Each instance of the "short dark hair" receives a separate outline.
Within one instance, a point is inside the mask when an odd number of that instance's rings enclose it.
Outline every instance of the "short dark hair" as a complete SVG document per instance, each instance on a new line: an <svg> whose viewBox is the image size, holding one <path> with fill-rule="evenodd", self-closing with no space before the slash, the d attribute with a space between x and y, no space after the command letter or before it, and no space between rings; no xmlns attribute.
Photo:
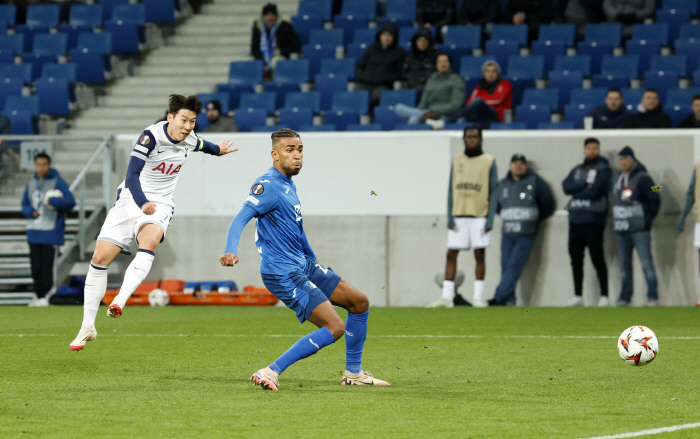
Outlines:
<svg viewBox="0 0 700 439"><path fill-rule="evenodd" d="M621 90L618 88L609 88L607 93L610 94L608 93L614 92L620 94L622 96Z"/></svg>
<svg viewBox="0 0 700 439"><path fill-rule="evenodd" d="M40 152L34 156L34 161L36 162L37 159L43 158L47 160L48 160L49 164L51 163L51 159L49 155L43 152Z"/></svg>
<svg viewBox="0 0 700 439"><path fill-rule="evenodd" d="M700 94L697 94L693 96L692 101L699 100L700 100Z"/></svg>
<svg viewBox="0 0 700 439"><path fill-rule="evenodd" d="M645 92L643 93L652 92L658 95L658 91L654 88L648 88L643 91Z"/></svg>
<svg viewBox="0 0 700 439"><path fill-rule="evenodd" d="M262 14L263 16L269 13L271 13L275 15L278 15L278 11L276 5L272 3L268 3L262 7Z"/></svg>
<svg viewBox="0 0 700 439"><path fill-rule="evenodd" d="M446 52L440 51L438 51L435 58L437 64L437 59L441 56L447 56L448 60L450 63L451 66L451 60L449 56Z"/></svg>
<svg viewBox="0 0 700 439"><path fill-rule="evenodd" d="M198 115L202 109L202 103L198 97L193 95L186 97L181 95L175 94L171 94L169 98L169 104L168 113L175 115L182 109L185 109L193 112Z"/></svg>
<svg viewBox="0 0 700 439"><path fill-rule="evenodd" d="M600 140L594 137L589 137L584 140L584 146L589 145L587 144L595 143L599 145L600 145Z"/></svg>
<svg viewBox="0 0 700 439"><path fill-rule="evenodd" d="M300 138L300 135L295 131L291 129L287 128L283 128L272 133L271 137L273 144L277 139L284 138Z"/></svg>
<svg viewBox="0 0 700 439"><path fill-rule="evenodd" d="M479 136L482 140L483 139L482 130L480 126L478 125L471 125L466 127L465 127L463 131L463 138L465 138L468 131L470 131L475 130L479 132Z"/></svg>

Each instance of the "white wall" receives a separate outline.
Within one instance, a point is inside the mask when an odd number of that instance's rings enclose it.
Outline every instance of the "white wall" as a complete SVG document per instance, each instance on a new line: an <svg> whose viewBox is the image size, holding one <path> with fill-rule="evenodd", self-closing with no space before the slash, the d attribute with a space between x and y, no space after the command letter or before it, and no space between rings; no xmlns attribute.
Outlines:
<svg viewBox="0 0 700 439"><path fill-rule="evenodd" d="M312 133L301 135L305 145L304 168L296 180L308 237L320 260L367 293L375 306L419 306L440 296L432 277L444 269L446 230L446 191L451 157L462 152L461 132L422 132ZM519 303L547 306L563 305L571 298L573 289L567 246L568 225L565 210L567 199L560 184L571 168L581 161L583 139L591 134L601 139L603 152L617 168L616 152L625 145L631 145L658 185L663 185L661 213L654 223L652 244L660 283L661 305L687 305L693 303L698 289L697 254L692 245L692 218L682 234L674 230L695 160L700 157L700 132L675 130L639 131L553 131L485 132L484 150L496 157L500 178L506 175L509 158L515 152L526 153L533 169L549 182L560 210L543 228L518 287ZM259 257L253 245L253 225L246 227L239 250L241 261L233 270L217 266L228 224L244 201L253 182L271 165L269 134L236 134L229 136L240 151L221 158L194 153L183 168L176 192L176 213L148 278L177 278L193 280L234 278L240 285L261 283L257 267ZM486 298L491 297L500 277L500 221L497 221L487 259ZM605 239L612 298L617 296L620 286L613 232L608 228ZM129 149L138 135L121 135L118 144L114 177L116 184L124 178ZM460 291L470 299L474 265L472 253L462 252L458 266L468 277ZM587 258L584 297L588 305L597 302L597 280ZM646 289L641 269L635 260L635 305L644 303ZM205 136L214 143L227 136Z"/></svg>

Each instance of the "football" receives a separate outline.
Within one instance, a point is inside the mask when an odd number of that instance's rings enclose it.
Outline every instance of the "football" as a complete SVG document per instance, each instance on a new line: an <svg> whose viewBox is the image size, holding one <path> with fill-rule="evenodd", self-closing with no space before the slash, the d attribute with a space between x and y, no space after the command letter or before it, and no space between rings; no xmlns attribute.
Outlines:
<svg viewBox="0 0 700 439"><path fill-rule="evenodd" d="M169 304L169 294L165 291L161 289L154 289L149 293L148 298L149 302L152 307L163 307Z"/></svg>
<svg viewBox="0 0 700 439"><path fill-rule="evenodd" d="M60 190L56 189L51 189L46 192L44 196L44 203L47 207L48 208L55 211L55 207L47 203L50 198L58 197L59 198L63 198L63 194Z"/></svg>
<svg viewBox="0 0 700 439"><path fill-rule="evenodd" d="M649 328L642 326L633 326L623 331L617 343L619 356L628 364L638 366L642 366L651 362L656 358L659 348L658 339L654 332Z"/></svg>

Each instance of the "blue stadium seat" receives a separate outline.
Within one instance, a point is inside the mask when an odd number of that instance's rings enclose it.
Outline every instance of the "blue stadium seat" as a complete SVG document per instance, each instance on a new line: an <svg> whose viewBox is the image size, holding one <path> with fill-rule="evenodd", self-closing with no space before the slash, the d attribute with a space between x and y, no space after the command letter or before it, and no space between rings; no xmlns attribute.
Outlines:
<svg viewBox="0 0 700 439"><path fill-rule="evenodd" d="M570 99L571 90L582 87L583 75L581 72L573 71L552 71L549 75L549 87L554 88L559 90L559 108L564 108L565 105L569 103Z"/></svg>
<svg viewBox="0 0 700 439"><path fill-rule="evenodd" d="M38 131L36 124L35 116L31 112L15 110L5 110L2 114L6 116L10 121L12 135L28 135L37 133Z"/></svg>
<svg viewBox="0 0 700 439"><path fill-rule="evenodd" d="M28 85L32 83L33 77L33 66L28 63L23 63L21 64L6 64L0 65L0 78L8 78L14 80L19 80L23 82Z"/></svg>
<svg viewBox="0 0 700 439"><path fill-rule="evenodd" d="M145 9L145 18L148 23L166 24L175 23L175 5L174 0L143 0L143 4Z"/></svg>
<svg viewBox="0 0 700 439"><path fill-rule="evenodd" d="M56 4L31 4L27 7L26 26L31 27L44 26L50 28L58 26L60 17L60 6Z"/></svg>
<svg viewBox="0 0 700 439"><path fill-rule="evenodd" d="M0 48L0 64L13 64L15 55L9 51L4 51Z"/></svg>
<svg viewBox="0 0 700 439"><path fill-rule="evenodd" d="M660 101L663 102L666 100L666 93L669 88L677 88L679 84L679 74L675 71L649 71L644 76L645 88L655 88L658 92Z"/></svg>
<svg viewBox="0 0 700 439"><path fill-rule="evenodd" d="M40 108L40 113L59 116L70 115L69 101L70 101L69 85L67 80L58 78L40 78L35 81L36 96L39 98Z"/></svg>
<svg viewBox="0 0 700 439"><path fill-rule="evenodd" d="M417 103L417 91L410 89L403 90L388 90L382 91L380 101L380 105L384 107L394 107L397 103L402 103L411 107L415 107Z"/></svg>
<svg viewBox="0 0 700 439"><path fill-rule="evenodd" d="M576 34L576 26L573 24L549 24L547 25L540 25L539 32L538 41L543 42L548 41L564 43L567 47L573 47L574 45Z"/></svg>
<svg viewBox="0 0 700 439"><path fill-rule="evenodd" d="M343 34L344 36L342 45L346 45L351 43L354 36L355 31L359 29L363 29L367 27L367 18L363 16L346 16L340 15L335 17L334 22L335 29L339 29L343 30Z"/></svg>
<svg viewBox="0 0 700 439"><path fill-rule="evenodd" d="M647 40L641 40L637 41L627 41L626 46L626 53L629 55L637 55L639 58L639 72L643 73L649 70L652 55L658 55L660 52L661 43L657 41Z"/></svg>
<svg viewBox="0 0 700 439"><path fill-rule="evenodd" d="M344 74L350 79L354 78L355 72L356 60L353 58L349 58L337 59L331 58L333 59L322 59L320 67L320 74Z"/></svg>
<svg viewBox="0 0 700 439"><path fill-rule="evenodd" d="M569 104L564 107L565 120L574 124L574 128L579 129L583 128L583 119L591 108L592 107L584 104Z"/></svg>
<svg viewBox="0 0 700 439"><path fill-rule="evenodd" d="M359 115L356 113L348 113L340 111L335 112L331 111L324 114L324 124L331 124L335 126L337 131L345 131L346 126L350 124L355 124L359 123Z"/></svg>
<svg viewBox="0 0 700 439"><path fill-rule="evenodd" d="M378 124L368 124L364 125L356 124L348 124L346 127L346 131L382 131L382 126Z"/></svg>
<svg viewBox="0 0 700 439"><path fill-rule="evenodd" d="M266 133L269 134L273 132L284 128L289 128L285 126L280 124L272 125L268 126L263 124L264 125L259 125L251 126L249 131L252 132Z"/></svg>
<svg viewBox="0 0 700 439"><path fill-rule="evenodd" d="M539 129L553 130L570 129L576 128L574 122L563 121L561 122L540 122L537 127Z"/></svg>
<svg viewBox="0 0 700 439"><path fill-rule="evenodd" d="M69 25L74 26L90 28L96 28L102 26L103 22L103 6L100 4L88 4L84 5L80 4L72 4L70 11Z"/></svg>
<svg viewBox="0 0 700 439"><path fill-rule="evenodd" d="M198 132L202 132L205 129L210 125L210 123L206 115L206 110L204 109L199 113L196 118L195 127L195 132L200 133Z"/></svg>
<svg viewBox="0 0 700 439"><path fill-rule="evenodd" d="M639 75L639 57L636 55L619 55L621 56L605 55L602 61L601 75L625 78L629 80L637 78Z"/></svg>
<svg viewBox="0 0 700 439"><path fill-rule="evenodd" d="M75 63L77 67L76 72L76 81L81 82L102 84L106 83L105 71L109 70L105 63L108 62L108 55L85 48L83 49L74 49L70 51L71 62Z"/></svg>
<svg viewBox="0 0 700 439"><path fill-rule="evenodd" d="M309 39L310 35L310 31L314 29L323 29L323 19L319 16L300 15L296 15L291 18L294 28L301 41L302 45L308 44Z"/></svg>
<svg viewBox="0 0 700 439"><path fill-rule="evenodd" d="M6 78L0 78L0 108L3 108L4 103L7 96L21 96L24 84L22 80Z"/></svg>
<svg viewBox="0 0 700 439"><path fill-rule="evenodd" d="M321 93L321 109L325 111L331 108L333 92L340 91L347 91L348 79L346 75L335 74L325 75L320 74L315 76L314 80L316 89Z"/></svg>
<svg viewBox="0 0 700 439"><path fill-rule="evenodd" d="M87 32L79 34L76 49L84 49L106 55L112 53L112 35L108 32L97 33Z"/></svg>
<svg viewBox="0 0 700 439"><path fill-rule="evenodd" d="M297 15L301 16L305 15L312 16L316 16L320 17L325 21L331 20L332 4L332 0L303 0L299 2Z"/></svg>
<svg viewBox="0 0 700 439"><path fill-rule="evenodd" d="M693 83L696 84L700 84L700 70L697 70L693 72Z"/></svg>
<svg viewBox="0 0 700 439"><path fill-rule="evenodd" d="M274 73L274 82L280 84L295 84L299 85L303 83L308 82L310 77L309 72L309 67L310 61L306 59L299 59L297 60L281 60L277 62Z"/></svg>
<svg viewBox="0 0 700 439"><path fill-rule="evenodd" d="M412 26L405 26L399 28L399 40L398 44L406 50L410 50L411 45L411 41L414 35L418 29Z"/></svg>
<svg viewBox="0 0 700 439"><path fill-rule="evenodd" d="M368 91L337 91L332 94L331 112L355 113L359 115L368 113L369 107L370 96Z"/></svg>
<svg viewBox="0 0 700 439"><path fill-rule="evenodd" d="M54 63L44 64L43 68L41 72L41 78L57 78L64 79L72 83L76 82L77 65L72 62L67 63Z"/></svg>
<svg viewBox="0 0 700 439"><path fill-rule="evenodd" d="M607 89L614 88L625 88L630 86L630 81L628 78L624 77L608 75L595 75L593 79L593 87L598 88L603 88Z"/></svg>
<svg viewBox="0 0 700 439"><path fill-rule="evenodd" d="M425 124L414 124L400 123L402 124L397 124L394 126L394 130L407 131L426 130L430 130L432 129L429 125Z"/></svg>
<svg viewBox="0 0 700 439"><path fill-rule="evenodd" d="M513 107L520 105L522 102L522 97L525 90L532 88L534 89L536 85L534 79L527 78L509 77L508 79L513 87L512 96L512 103Z"/></svg>
<svg viewBox="0 0 700 439"><path fill-rule="evenodd" d="M539 89L532 88L524 90L522 101L522 106L541 106L550 108L552 110L557 110L559 101L559 90L555 88Z"/></svg>
<svg viewBox="0 0 700 439"><path fill-rule="evenodd" d="M677 106L665 106L664 110L671 120L673 126L678 127L679 123L690 114L693 114L693 110L691 105L685 105L681 106L675 105Z"/></svg>
<svg viewBox="0 0 700 439"><path fill-rule="evenodd" d="M496 40L513 40L518 42L522 47L527 46L528 40L528 25L499 24L495 24L493 28L491 39Z"/></svg>
<svg viewBox="0 0 700 439"><path fill-rule="evenodd" d="M87 32L92 32L92 28L85 26L61 25L59 27L61 33L65 34L67 38L67 49L70 50L76 48L78 39L80 34Z"/></svg>
<svg viewBox="0 0 700 439"><path fill-rule="evenodd" d="M35 36L33 43L33 48L32 53L40 55L49 55L57 57L66 54L68 50L67 43L67 35L63 33L59 33L55 34L40 34Z"/></svg>
<svg viewBox="0 0 700 439"><path fill-rule="evenodd" d="M406 123L406 119L403 118L397 115L393 109L388 107L378 106L374 108L374 119L375 123L381 126L383 130L393 130L395 125L400 124Z"/></svg>
<svg viewBox="0 0 700 439"><path fill-rule="evenodd" d="M105 23L105 30L113 35L118 35L118 38L112 38L112 54L135 55L140 53L139 43L141 40L141 32L139 32L139 25L131 23L117 22L110 21Z"/></svg>
<svg viewBox="0 0 700 439"><path fill-rule="evenodd" d="M549 72L553 70L555 57L560 56L566 56L566 46L564 42L548 41L533 41L531 44L531 50L533 55L544 56L544 68L545 72Z"/></svg>
<svg viewBox="0 0 700 439"><path fill-rule="evenodd" d="M700 66L700 39L694 40L679 40L681 39L675 41L674 49L677 55L686 55L688 60L688 72L697 70Z"/></svg>
<svg viewBox="0 0 700 439"><path fill-rule="evenodd" d="M25 25L17 25L16 30L17 34L21 34L23 37L23 53L29 53L32 51L34 36L36 35L49 33L49 28L44 26L39 26L29 27Z"/></svg>
<svg viewBox="0 0 700 439"><path fill-rule="evenodd" d="M239 108L245 109L249 108L260 109L265 109L270 114L274 113L276 106L276 94L271 92L265 92L261 93L245 93L241 94L239 105Z"/></svg>
<svg viewBox="0 0 700 439"><path fill-rule="evenodd" d="M450 59L451 67L453 71L459 71L460 67L461 58L469 55L473 53L473 48L467 45L462 46L454 44L439 44L437 47L439 51L446 53Z"/></svg>
<svg viewBox="0 0 700 439"><path fill-rule="evenodd" d="M521 56L517 55L518 56L510 56L508 62L506 76L510 78L517 78L538 79L544 77L544 57L540 55Z"/></svg>
<svg viewBox="0 0 700 439"><path fill-rule="evenodd" d="M312 45L302 46L303 58L308 60L310 73L312 77L319 73L322 60L336 57L335 56L335 47L329 46Z"/></svg>
<svg viewBox="0 0 700 439"><path fill-rule="evenodd" d="M688 22L684 22L680 27L679 32L678 39L687 40L693 39L697 40L700 39L700 24L693 24Z"/></svg>
<svg viewBox="0 0 700 439"><path fill-rule="evenodd" d="M144 26L146 22L145 13L145 8L144 4L128 4L126 5L117 5L113 6L110 21L128 23L140 25Z"/></svg>
<svg viewBox="0 0 700 439"><path fill-rule="evenodd" d="M645 89L641 88L634 89L630 88L622 88L621 92L624 102L625 107L630 111L637 112L637 105L640 103Z"/></svg>
<svg viewBox="0 0 700 439"><path fill-rule="evenodd" d="M344 45L344 33L343 29L314 29L310 31L309 45L313 46L330 47L335 48L335 47Z"/></svg>
<svg viewBox="0 0 700 439"><path fill-rule="evenodd" d="M7 50L15 54L20 54L25 52L24 47L24 34L13 34L11 35L0 35L0 47L3 51Z"/></svg>
<svg viewBox="0 0 700 439"><path fill-rule="evenodd" d="M320 110L321 93L318 91L314 91L310 92L292 92L286 93L285 97L284 108L310 108L314 113L318 113Z"/></svg>
<svg viewBox="0 0 700 439"><path fill-rule="evenodd" d="M607 89L601 88L594 88L586 89L580 88L571 90L570 105L578 105L582 104L591 107L604 105L607 94Z"/></svg>
<svg viewBox="0 0 700 439"><path fill-rule="evenodd" d="M662 5L662 10L672 10L677 9L688 10L692 15L696 15L698 12L698 6L696 0L663 0Z"/></svg>
<svg viewBox="0 0 700 439"><path fill-rule="evenodd" d="M299 126L299 130L302 132L331 132L336 131L336 127L330 124L314 125L308 124Z"/></svg>
<svg viewBox="0 0 700 439"><path fill-rule="evenodd" d="M389 0L387 1L385 18L391 21L397 22L408 20L411 24L415 18L416 0Z"/></svg>
<svg viewBox="0 0 700 439"><path fill-rule="evenodd" d="M374 43L376 37L377 29L373 28L366 28L362 29L355 29L352 43L357 44L364 44L368 46Z"/></svg>
<svg viewBox="0 0 700 439"><path fill-rule="evenodd" d="M685 55L652 55L649 72L668 71L673 71L678 72L679 76L684 77L688 75L688 57Z"/></svg>
<svg viewBox="0 0 700 439"><path fill-rule="evenodd" d="M691 106L693 96L700 94L700 85L695 87L687 88L683 89L679 88L672 88L668 89L666 98L664 102L664 106Z"/></svg>
<svg viewBox="0 0 700 439"><path fill-rule="evenodd" d="M493 123L490 125L490 129L495 130L524 130L528 128L527 124L524 122L511 122L509 123Z"/></svg>
<svg viewBox="0 0 700 439"><path fill-rule="evenodd" d="M666 23L655 23L653 24L635 24L633 30L633 40L652 40L659 41L663 46L667 46L669 42L669 25Z"/></svg>
<svg viewBox="0 0 700 439"><path fill-rule="evenodd" d="M0 5L0 24L5 24L9 27L14 27L16 23L17 9L17 5Z"/></svg>
<svg viewBox="0 0 700 439"><path fill-rule="evenodd" d="M263 109L243 109L235 112L235 121L240 131L251 131L252 126L264 126L266 123L267 115L267 111Z"/></svg>
<svg viewBox="0 0 700 439"><path fill-rule="evenodd" d="M464 56L460 61L460 66L459 73L468 80L473 79L481 79L483 75L482 70L483 64L488 60L496 60L496 57L491 55L486 55L484 56ZM503 70L505 66L501 66L502 70ZM453 69L454 71L458 70Z"/></svg>
<svg viewBox="0 0 700 439"><path fill-rule="evenodd" d="M536 129L540 122L551 122L551 112L549 106L522 105L515 108L517 120L519 122L525 122L528 129Z"/></svg>
<svg viewBox="0 0 700 439"><path fill-rule="evenodd" d="M586 31L585 42L590 43L594 42L599 43L607 43L611 45L611 47L620 47L622 38L622 25L617 23L601 23L599 24L588 24L586 27Z"/></svg>
<svg viewBox="0 0 700 439"><path fill-rule="evenodd" d="M344 0L342 4L341 16L363 16L373 20L376 15L377 5L377 0Z"/></svg>
<svg viewBox="0 0 700 439"><path fill-rule="evenodd" d="M230 63L230 67L228 83L233 85L242 86L253 86L261 82L263 77L263 60L255 60L253 61L238 61Z"/></svg>
<svg viewBox="0 0 700 439"><path fill-rule="evenodd" d="M674 9L666 11L662 10L656 10L656 21L659 23L665 23L669 24L669 41L674 41L678 38L683 25L687 25L690 21L690 11Z"/></svg>
<svg viewBox="0 0 700 439"><path fill-rule="evenodd" d="M519 43L517 41L501 40L490 40L486 42L486 54L494 56L502 68L507 65L507 62L510 56L515 56L519 55L520 51Z"/></svg>
<svg viewBox="0 0 700 439"><path fill-rule="evenodd" d="M115 6L120 5L128 5L130 0L100 0L99 2L103 7L103 22L110 20L112 16L112 10Z"/></svg>
<svg viewBox="0 0 700 439"><path fill-rule="evenodd" d="M481 44L482 27L478 25L472 26L447 26L445 29L444 40L444 44L449 45L455 45L460 47L479 48Z"/></svg>
<svg viewBox="0 0 700 439"><path fill-rule="evenodd" d="M32 115L37 116L40 114L40 104L39 97L35 95L29 96L24 96L10 95L5 98L5 111L26 111L32 114Z"/></svg>
<svg viewBox="0 0 700 439"><path fill-rule="evenodd" d="M226 114L231 110L228 104L228 94L221 92L215 93L198 93L197 96L204 105L205 105L210 101L214 100L218 100L221 104L221 113Z"/></svg>
<svg viewBox="0 0 700 439"><path fill-rule="evenodd" d="M38 78L44 64L50 63L54 63L57 61L57 57L50 55L44 55L38 54L31 53L27 54L22 54L22 63L31 65L32 77L32 81Z"/></svg>
<svg viewBox="0 0 700 439"><path fill-rule="evenodd" d="M591 57L591 73L595 75L600 73L602 66L602 60L604 56L613 54L613 46L608 42L582 42L578 44L577 49L579 55L587 55Z"/></svg>
<svg viewBox="0 0 700 439"><path fill-rule="evenodd" d="M279 110L279 124L286 126L294 130L299 130L301 125L311 125L313 122L313 111L309 108L296 108L284 108Z"/></svg>
<svg viewBox="0 0 700 439"><path fill-rule="evenodd" d="M358 59L362 57L366 50L369 44L361 43L352 43L346 46L346 57L351 58Z"/></svg>

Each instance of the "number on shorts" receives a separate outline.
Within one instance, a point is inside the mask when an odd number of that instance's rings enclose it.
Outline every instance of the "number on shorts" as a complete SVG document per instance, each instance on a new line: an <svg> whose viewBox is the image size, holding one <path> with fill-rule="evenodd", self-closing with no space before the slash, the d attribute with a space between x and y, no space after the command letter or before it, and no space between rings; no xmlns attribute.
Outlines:
<svg viewBox="0 0 700 439"><path fill-rule="evenodd" d="M324 274L328 274L328 269L324 267L319 264L314 265L320 269L320 270L324 272Z"/></svg>

